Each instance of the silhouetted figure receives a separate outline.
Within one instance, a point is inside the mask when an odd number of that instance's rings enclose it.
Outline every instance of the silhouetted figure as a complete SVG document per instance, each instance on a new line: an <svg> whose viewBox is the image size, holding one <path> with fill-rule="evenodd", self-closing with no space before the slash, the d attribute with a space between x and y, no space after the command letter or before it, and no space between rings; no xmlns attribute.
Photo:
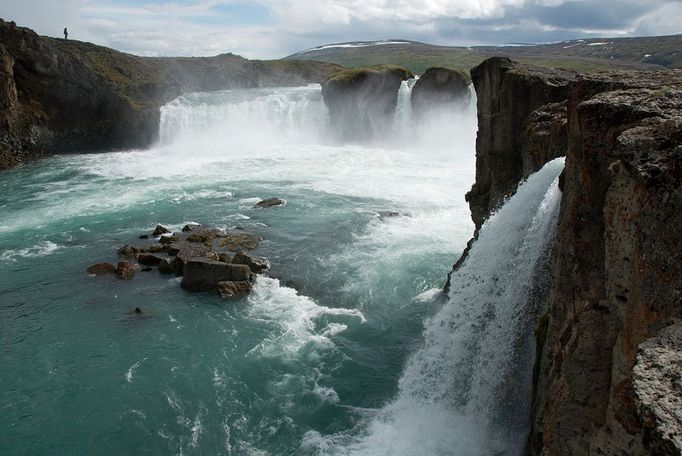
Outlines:
<svg viewBox="0 0 682 456"><path fill-rule="evenodd" d="M67 40L68 38L68 31L66 27L65 27L63 32L64 34L64 39Z"/></svg>

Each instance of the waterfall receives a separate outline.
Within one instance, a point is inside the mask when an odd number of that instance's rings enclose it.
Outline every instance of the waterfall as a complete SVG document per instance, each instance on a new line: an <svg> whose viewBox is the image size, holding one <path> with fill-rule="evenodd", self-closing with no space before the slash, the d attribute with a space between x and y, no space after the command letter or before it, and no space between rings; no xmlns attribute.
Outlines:
<svg viewBox="0 0 682 456"><path fill-rule="evenodd" d="M375 455L520 455L524 453L529 427L534 342L532 338L540 305L533 295L532 285L554 235L560 200L558 177L563 167L563 159L556 159L528 178L511 198L484 224L465 264L453 274L453 284L448 301L436 315L425 322L424 345L411 356L404 370L396 399L369 418L362 436L335 436L324 442L330 454ZM309 442L322 436L310 434Z"/></svg>
<svg viewBox="0 0 682 456"><path fill-rule="evenodd" d="M160 135L160 142L165 145L181 142L193 142L200 141L210 143L217 141L223 144L266 143L300 143L317 142L325 133L327 121L327 111L322 100L319 84L302 87L267 89L242 89L188 94L179 97L161 108Z"/></svg>
<svg viewBox="0 0 682 456"><path fill-rule="evenodd" d="M330 125L328 111L324 103L319 85L313 84L306 87L242 89L186 94L175 99L161 108L159 139L161 145L167 146L176 144L213 149L216 145L240 147L279 144L334 144L339 142L339 135L333 134L335 127ZM475 101L459 109L437 107L417 123L412 118L411 94L416 79L401 82L394 115L387 128L376 127L375 133L368 138L346 137L341 141L368 143L379 146L396 147L414 146L447 151L457 146L458 135L453 133L453 129L467 131L475 128Z"/></svg>

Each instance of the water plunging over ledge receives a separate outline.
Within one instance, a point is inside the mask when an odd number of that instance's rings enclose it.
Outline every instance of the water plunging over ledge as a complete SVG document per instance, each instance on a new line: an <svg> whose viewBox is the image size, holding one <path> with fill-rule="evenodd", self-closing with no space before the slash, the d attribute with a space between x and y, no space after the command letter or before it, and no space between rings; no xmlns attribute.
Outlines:
<svg viewBox="0 0 682 456"><path fill-rule="evenodd" d="M0 428L13 430L4 447L10 452L81 454L96 446L101 454L145 452L195 454L474 454L495 447L505 454L515 452L524 426L493 438L487 431L508 422L496 393L513 373L510 346L526 347L527 332L516 309L525 290L508 286L507 270L515 268L515 283L526 283L536 256L534 240L547 238L557 195L550 184L562 165L555 163L531 178L487 226L445 305L430 299L471 234L473 228L463 196L473 181L476 120L473 104L463 111L434 113L432 121L414 121L410 112L408 83L400 90L392 133L369 143L344 144L330 136L319 87L239 90L185 95L163 107L159 145L150 150L57 157L1 174L0 271L3 371L14 373L2 380ZM192 220L220 227L240 226L267 239L255 253L271 259L271 277L261 277L249 298L223 301L211 294L184 294L176 280L140 272L130 284L88 277L83 270L95 261L116 261L115 250L162 222L176 230ZM287 199L285 208L255 210L253 203L269 195ZM150 317L140 319L129 313L141 305Z"/></svg>

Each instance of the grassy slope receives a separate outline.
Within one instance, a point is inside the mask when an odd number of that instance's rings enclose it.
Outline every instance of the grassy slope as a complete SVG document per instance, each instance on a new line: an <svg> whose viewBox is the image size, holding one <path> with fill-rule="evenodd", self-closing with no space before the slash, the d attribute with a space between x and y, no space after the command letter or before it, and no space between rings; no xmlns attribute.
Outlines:
<svg viewBox="0 0 682 456"><path fill-rule="evenodd" d="M390 64L406 66L416 73L421 73L427 68L433 66L445 66L466 72L486 58L495 55L505 55L522 62L551 67L584 72L590 72L617 69L639 69L682 68L682 34L672 36L636 38L578 40L552 44L531 46L487 47L458 47L438 46L420 43L396 44L350 48L331 48L307 51L285 58L325 61L349 67L362 67L383 64ZM607 43L598 45L589 43Z"/></svg>

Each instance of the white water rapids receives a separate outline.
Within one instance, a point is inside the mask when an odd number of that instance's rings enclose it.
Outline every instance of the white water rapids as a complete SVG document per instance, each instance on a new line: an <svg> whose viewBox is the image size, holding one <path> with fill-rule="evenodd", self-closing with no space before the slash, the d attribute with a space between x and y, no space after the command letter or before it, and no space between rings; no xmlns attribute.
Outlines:
<svg viewBox="0 0 682 456"><path fill-rule="evenodd" d="M365 412L366 420L354 431L327 436L311 431L305 437L303 447L325 454L380 455L456 455L523 454L527 437L533 351L532 334L538 309L532 298L530 285L553 232L560 196L556 181L563 166L562 160L555 160L525 182L518 191L484 226L465 265L453 275L453 286L449 299L440 312L425 323L424 345L411 356L400 379L398 397L380 410ZM164 108L162 137L165 142L181 139L189 132L201 131L201 136L210 142L218 135L229 143L246 132L261 146L273 142L300 142L303 134L307 141L323 145L327 139L326 114L317 91L297 88L266 95L255 101L239 101L224 105L224 100L209 95L192 95L190 99L181 99ZM409 144L430 152L432 161L450 154L464 155L452 149L453 130L467 118L437 113L428 121L415 125L409 104L410 86L405 82L400 91L393 133L387 145ZM406 199L412 192L399 192ZM191 100L192 110L183 108ZM389 194L398 192L382 186ZM365 195L368 189L360 184Z"/></svg>
<svg viewBox="0 0 682 456"><path fill-rule="evenodd" d="M463 195L473 184L476 122L474 102L460 110L441 110L417 121L411 114L409 83L402 84L390 132L367 143L344 143L333 137L319 86L239 90L184 95L162 108L159 144L149 150L59 157L2 184L7 196L0 228L0 263L10 283L3 298L26 306L54 299L36 328L49 327L38 340L22 336L24 324L15 327L15 368L24 371L5 387L38 404L52 402L52 410L73 410L73 415L8 416L35 454L44 452L56 437L79 433L101 446L103 453L278 455L283 454L355 455L521 455L526 444L533 349L532 333L538 309L530 287L552 234L559 200L556 178L564 164L558 159L530 177L484 227L464 266L453 275L450 297L442 302L432 299L474 229ZM176 279L141 273L129 284L98 282L82 274L86 265L115 253L117 248L162 223L176 230L193 221L229 228L239 225L266 238L256 253L272 260L271 277L260 277L248 299L224 302L213 296L183 293ZM142 296L154 317L118 333L122 310L139 305ZM58 378L23 364L20 359L56 359ZM273 195L288 200L284 207L258 211L253 203ZM39 256L44 276L21 273ZM71 345L53 344L64 333ZM84 393L81 385L107 385ZM79 277L79 295L74 294L73 277ZM70 270L53 278L55 268Z"/></svg>

